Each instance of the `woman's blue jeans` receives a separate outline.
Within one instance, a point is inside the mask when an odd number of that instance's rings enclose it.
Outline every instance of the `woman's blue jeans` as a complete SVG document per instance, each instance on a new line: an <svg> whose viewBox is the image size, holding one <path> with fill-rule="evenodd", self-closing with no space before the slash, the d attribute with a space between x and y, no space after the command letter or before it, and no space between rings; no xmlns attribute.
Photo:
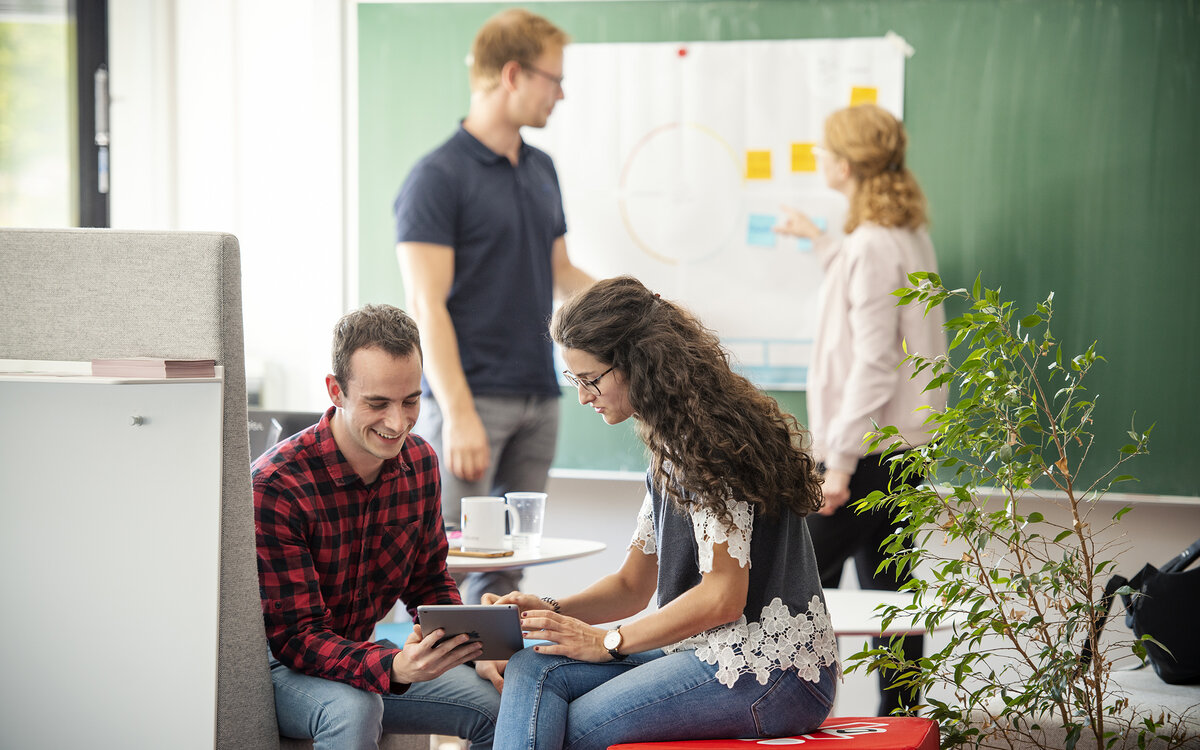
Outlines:
<svg viewBox="0 0 1200 750"><path fill-rule="evenodd" d="M717 667L700 661L692 650L666 654L659 650L630 655L624 660L598 664L537 653L528 648L515 655L507 666L495 742L497 750L603 750L614 743L690 739L782 737L812 731L830 714L838 681L834 668L824 668L817 684L800 678L794 671L776 670L764 686L751 675L742 675L731 689L716 681Z"/></svg>
<svg viewBox="0 0 1200 750"><path fill-rule="evenodd" d="M381 695L358 689L342 683L292 671L271 657L270 662L280 734L289 737L314 739L314 750L372 750L377 747L382 733L451 735L470 739L472 750L487 750L491 746L500 697L492 684L481 678L468 666L455 667L432 681L414 684L402 695Z"/></svg>

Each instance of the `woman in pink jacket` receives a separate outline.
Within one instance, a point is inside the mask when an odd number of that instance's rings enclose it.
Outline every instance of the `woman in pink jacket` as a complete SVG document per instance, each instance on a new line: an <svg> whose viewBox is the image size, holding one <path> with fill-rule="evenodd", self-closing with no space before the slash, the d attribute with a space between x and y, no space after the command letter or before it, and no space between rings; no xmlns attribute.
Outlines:
<svg viewBox="0 0 1200 750"><path fill-rule="evenodd" d="M924 195L906 163L907 136L901 123L887 111L871 104L836 111L826 120L823 145L814 150L827 185L846 196L850 205L842 236L825 235L805 214L788 209L777 232L811 239L825 272L820 292L820 314L807 387L807 408L815 455L824 464L824 507L809 519L823 586L837 587L846 559L854 557L861 588L895 590L906 578L897 579L894 568L875 573L883 556L878 547L895 525L885 512L855 514L847 505L877 489L886 489L889 482L888 455L866 454L864 437L875 425L895 425L910 446L929 441L923 406L944 407L945 391L923 392L928 377L910 378L912 368L900 366L907 352L933 356L946 353L941 307L924 314L923 305L897 306L893 290L910 285L906 276L913 271L937 271L937 264L927 227ZM881 674L881 715L918 701L919 695L885 688L889 676ZM910 659L921 656L921 636L906 637L905 651Z"/></svg>

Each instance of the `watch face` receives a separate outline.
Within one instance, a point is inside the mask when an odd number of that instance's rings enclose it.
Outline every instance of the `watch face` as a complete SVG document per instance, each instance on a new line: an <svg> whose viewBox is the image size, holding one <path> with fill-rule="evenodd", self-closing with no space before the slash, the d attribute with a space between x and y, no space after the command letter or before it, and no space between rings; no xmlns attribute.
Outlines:
<svg viewBox="0 0 1200 750"><path fill-rule="evenodd" d="M610 630L605 635L603 642L604 647L610 650L614 650L620 646L621 640L621 633L617 630Z"/></svg>

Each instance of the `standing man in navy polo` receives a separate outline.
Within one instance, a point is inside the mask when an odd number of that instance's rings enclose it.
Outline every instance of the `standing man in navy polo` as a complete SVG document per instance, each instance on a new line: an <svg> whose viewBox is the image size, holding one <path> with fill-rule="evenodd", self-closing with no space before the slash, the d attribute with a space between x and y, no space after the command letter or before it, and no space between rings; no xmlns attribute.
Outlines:
<svg viewBox="0 0 1200 750"><path fill-rule="evenodd" d="M544 127L563 92L563 50L570 38L548 20L522 9L508 9L489 19L476 35L470 56L471 99L468 114L450 139L416 163L396 198L397 250L410 310L418 323L426 351L424 407L416 431L432 443L441 461L443 513L447 521L458 524L461 497L544 490L557 439L559 391L547 329L554 296L566 297L593 281L570 261L565 244L566 221L556 172L551 157L521 140L521 127ZM520 570L468 575L461 584L464 602L477 602L484 592L503 594L519 588Z"/></svg>

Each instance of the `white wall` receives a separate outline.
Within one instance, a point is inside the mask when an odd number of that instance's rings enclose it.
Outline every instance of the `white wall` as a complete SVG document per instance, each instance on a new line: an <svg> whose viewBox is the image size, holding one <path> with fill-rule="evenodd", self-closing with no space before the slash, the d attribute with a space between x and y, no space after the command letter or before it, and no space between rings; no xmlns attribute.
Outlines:
<svg viewBox="0 0 1200 750"><path fill-rule="evenodd" d="M325 0L109 0L112 151L112 226L127 229L214 230L235 233L242 247L243 302L248 378L263 382L265 407L313 411L327 405L322 378L329 368L328 348L333 323L355 301L348 296L344 263L347 233L346 61L344 24L347 2Z"/></svg>

